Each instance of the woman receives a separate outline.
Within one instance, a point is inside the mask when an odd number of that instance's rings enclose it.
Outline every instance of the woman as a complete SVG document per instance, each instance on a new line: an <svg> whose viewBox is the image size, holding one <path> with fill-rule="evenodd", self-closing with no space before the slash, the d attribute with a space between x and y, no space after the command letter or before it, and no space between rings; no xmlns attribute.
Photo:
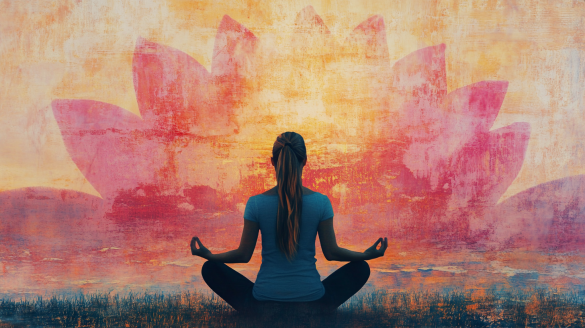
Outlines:
<svg viewBox="0 0 585 328"><path fill-rule="evenodd" d="M207 285L237 311L255 310L266 304L306 305L310 308L328 312L333 311L358 291L368 280L370 272L369 266L365 261L383 256L387 246L387 238L379 238L375 244L362 253L348 250L337 245L333 224L333 210L328 197L302 186L302 172L307 160L305 144L302 136L294 132L286 132L278 136L273 146L271 161L276 170L277 186L261 194L249 198L244 211L244 228L238 249L213 255L196 236L191 239L191 254L207 259L202 268L202 276ZM223 263L248 263L253 254L260 229L262 233L262 262L255 284ZM348 262L321 282L315 264L315 240L317 232L326 260Z"/></svg>

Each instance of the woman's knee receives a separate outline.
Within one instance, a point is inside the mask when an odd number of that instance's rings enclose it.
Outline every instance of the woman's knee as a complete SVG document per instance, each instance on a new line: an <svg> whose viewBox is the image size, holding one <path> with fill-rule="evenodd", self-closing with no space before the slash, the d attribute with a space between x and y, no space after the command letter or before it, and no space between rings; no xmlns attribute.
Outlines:
<svg viewBox="0 0 585 328"><path fill-rule="evenodd" d="M201 269L201 274L204 279L205 280L207 276L208 277L212 276L214 272L217 272L217 263L207 260L203 265Z"/></svg>
<svg viewBox="0 0 585 328"><path fill-rule="evenodd" d="M360 278L364 280L364 284L369 278L370 274L370 269L369 265L366 261L362 260L363 261L355 261L351 262L354 267L355 272Z"/></svg>

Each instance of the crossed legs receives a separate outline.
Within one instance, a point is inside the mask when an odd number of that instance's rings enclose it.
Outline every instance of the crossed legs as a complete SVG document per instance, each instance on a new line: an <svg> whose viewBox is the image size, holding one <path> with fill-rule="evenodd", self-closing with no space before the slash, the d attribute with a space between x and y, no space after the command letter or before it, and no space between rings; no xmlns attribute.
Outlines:
<svg viewBox="0 0 585 328"><path fill-rule="evenodd" d="M264 303L254 299L252 295L252 291L254 284L247 278L223 263L211 261L206 261L202 268L202 277L209 287L237 311L244 311L249 308ZM346 264L334 272L322 281L325 288L325 295L320 299L309 303L320 306L322 310L329 312L336 309L361 289L368 279L370 274L370 268L366 261L355 261Z"/></svg>
<svg viewBox="0 0 585 328"><path fill-rule="evenodd" d="M254 300L252 296L252 289L254 284L247 278L223 263L211 261L206 261L202 267L202 276L207 285L217 294L236 310L239 311L244 311Z"/></svg>

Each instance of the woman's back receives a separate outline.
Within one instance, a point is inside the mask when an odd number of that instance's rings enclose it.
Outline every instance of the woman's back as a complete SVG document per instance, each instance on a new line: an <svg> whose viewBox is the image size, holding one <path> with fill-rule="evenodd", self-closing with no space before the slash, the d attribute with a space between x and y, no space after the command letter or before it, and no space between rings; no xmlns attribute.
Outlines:
<svg viewBox="0 0 585 328"><path fill-rule="evenodd" d="M286 257L279 249L276 243L276 220L278 205L278 195L260 194L249 198L244 215L244 219L258 222L262 237L262 264L254 286L253 293L254 299L261 300L302 302L316 300L322 297L325 292L315 265L315 244L318 226L320 222L334 216L331 204L327 196L317 192L303 194L303 205L300 223L299 243L296 256L289 262Z"/></svg>
<svg viewBox="0 0 585 328"><path fill-rule="evenodd" d="M307 155L304 139L296 132L285 132L278 136L273 146L271 161L275 169L277 185L269 191L249 198L244 213L244 224L239 248L218 254L211 253L196 236L191 239L191 253L209 260L202 266L202 275L207 285L237 310L249 311L266 304L284 304L295 301L297 305L307 304L312 308L318 308L324 311L334 310L358 291L369 278L370 270L365 260L373 259L383 255L387 245L387 239L380 239L363 253L350 250L337 246L333 224L333 212L331 204L327 196L307 189L302 184L302 171L307 162ZM252 257L260 231L262 235L262 264L255 283L251 281L223 263L247 263ZM315 243L318 232L324 257L329 261L351 261L321 281L315 265ZM377 250L378 243L383 245Z"/></svg>

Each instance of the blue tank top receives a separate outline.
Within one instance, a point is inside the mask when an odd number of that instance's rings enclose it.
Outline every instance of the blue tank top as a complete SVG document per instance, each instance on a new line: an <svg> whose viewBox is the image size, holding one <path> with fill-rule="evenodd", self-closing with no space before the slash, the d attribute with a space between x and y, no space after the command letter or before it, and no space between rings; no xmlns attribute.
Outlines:
<svg viewBox="0 0 585 328"><path fill-rule="evenodd" d="M293 260L289 262L286 257L279 249L276 243L276 223L278 204L278 196L260 194L249 198L244 211L244 219L259 223L262 239L262 263L253 288L253 295L255 299L262 301L278 301L301 302L317 300L324 295L325 290L315 265L316 261L315 254L315 244L318 226L321 221L332 218L334 214L330 201L327 196L320 193L315 192L308 195L303 195L303 200L298 252Z"/></svg>

